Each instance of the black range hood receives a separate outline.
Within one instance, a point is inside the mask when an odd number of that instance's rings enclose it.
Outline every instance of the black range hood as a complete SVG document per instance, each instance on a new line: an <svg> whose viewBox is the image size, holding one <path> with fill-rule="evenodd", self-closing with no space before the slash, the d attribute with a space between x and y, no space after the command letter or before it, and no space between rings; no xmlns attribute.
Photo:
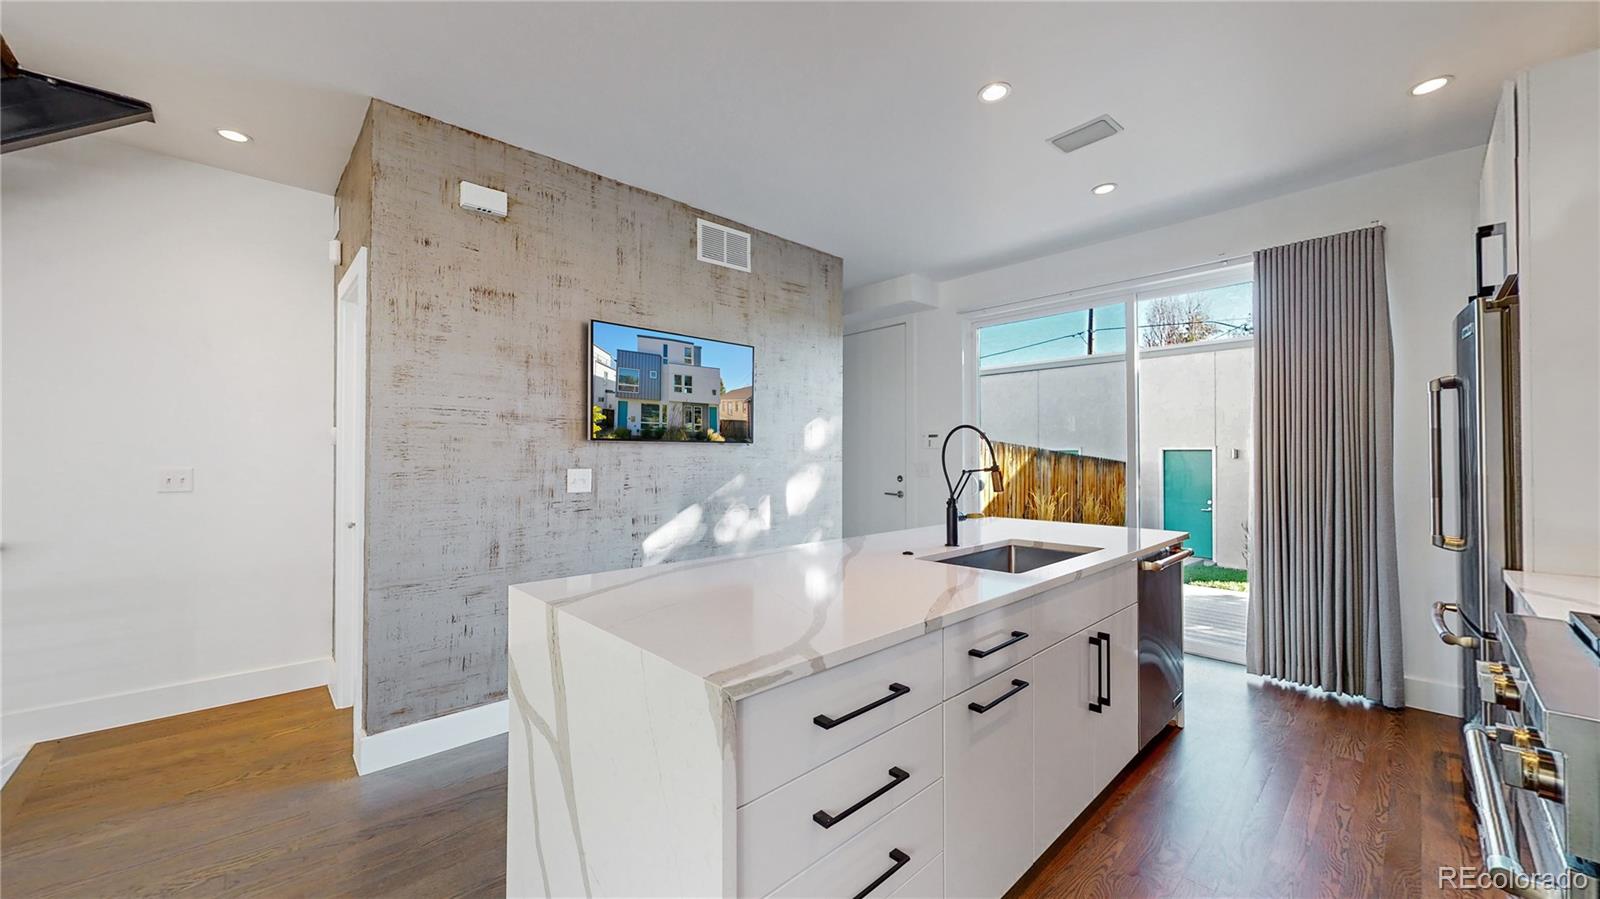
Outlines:
<svg viewBox="0 0 1600 899"><path fill-rule="evenodd" d="M0 154L140 122L154 121L152 105L147 102L22 69L8 46L0 37L0 61L3 65L3 75L0 79Z"/></svg>

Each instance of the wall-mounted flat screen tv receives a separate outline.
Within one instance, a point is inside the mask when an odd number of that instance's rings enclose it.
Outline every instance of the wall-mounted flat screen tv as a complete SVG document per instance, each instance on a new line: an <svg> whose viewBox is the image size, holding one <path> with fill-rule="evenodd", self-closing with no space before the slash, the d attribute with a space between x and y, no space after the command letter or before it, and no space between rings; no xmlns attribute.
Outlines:
<svg viewBox="0 0 1600 899"><path fill-rule="evenodd" d="M754 347L641 327L591 320L589 399L591 440L724 443L747 444L754 441Z"/></svg>

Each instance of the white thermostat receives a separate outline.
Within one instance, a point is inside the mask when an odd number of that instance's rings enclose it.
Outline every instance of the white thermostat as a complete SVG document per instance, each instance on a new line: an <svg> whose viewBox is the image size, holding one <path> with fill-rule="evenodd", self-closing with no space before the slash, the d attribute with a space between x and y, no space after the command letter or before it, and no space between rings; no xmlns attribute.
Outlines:
<svg viewBox="0 0 1600 899"><path fill-rule="evenodd" d="M504 218L507 214L507 196L506 192L463 181L460 184L459 204L462 208L469 211Z"/></svg>

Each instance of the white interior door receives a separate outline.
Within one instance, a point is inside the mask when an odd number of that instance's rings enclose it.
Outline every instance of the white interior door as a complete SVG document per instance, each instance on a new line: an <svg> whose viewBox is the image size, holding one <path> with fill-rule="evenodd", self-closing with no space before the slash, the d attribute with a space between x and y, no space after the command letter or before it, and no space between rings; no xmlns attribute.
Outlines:
<svg viewBox="0 0 1600 899"><path fill-rule="evenodd" d="M367 310L367 249L360 248L338 287L336 360L334 641L335 679L331 693L338 708L356 707L356 727L360 729L362 635L364 616L364 515Z"/></svg>
<svg viewBox="0 0 1600 899"><path fill-rule="evenodd" d="M904 529L908 524L907 440L909 436L906 325L898 324L846 335L844 357L843 496L845 537Z"/></svg>

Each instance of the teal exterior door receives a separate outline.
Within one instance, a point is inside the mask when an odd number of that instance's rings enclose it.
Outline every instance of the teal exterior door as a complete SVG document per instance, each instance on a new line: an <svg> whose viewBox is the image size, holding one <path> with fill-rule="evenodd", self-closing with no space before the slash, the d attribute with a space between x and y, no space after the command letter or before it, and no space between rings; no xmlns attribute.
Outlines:
<svg viewBox="0 0 1600 899"><path fill-rule="evenodd" d="M1171 449L1163 451L1162 489L1164 529L1190 532L1191 538L1184 544L1199 557L1213 559L1213 467L1211 450Z"/></svg>
<svg viewBox="0 0 1600 899"><path fill-rule="evenodd" d="M614 426L614 430L628 431L628 405L627 401L619 401L617 405L617 411Z"/></svg>

